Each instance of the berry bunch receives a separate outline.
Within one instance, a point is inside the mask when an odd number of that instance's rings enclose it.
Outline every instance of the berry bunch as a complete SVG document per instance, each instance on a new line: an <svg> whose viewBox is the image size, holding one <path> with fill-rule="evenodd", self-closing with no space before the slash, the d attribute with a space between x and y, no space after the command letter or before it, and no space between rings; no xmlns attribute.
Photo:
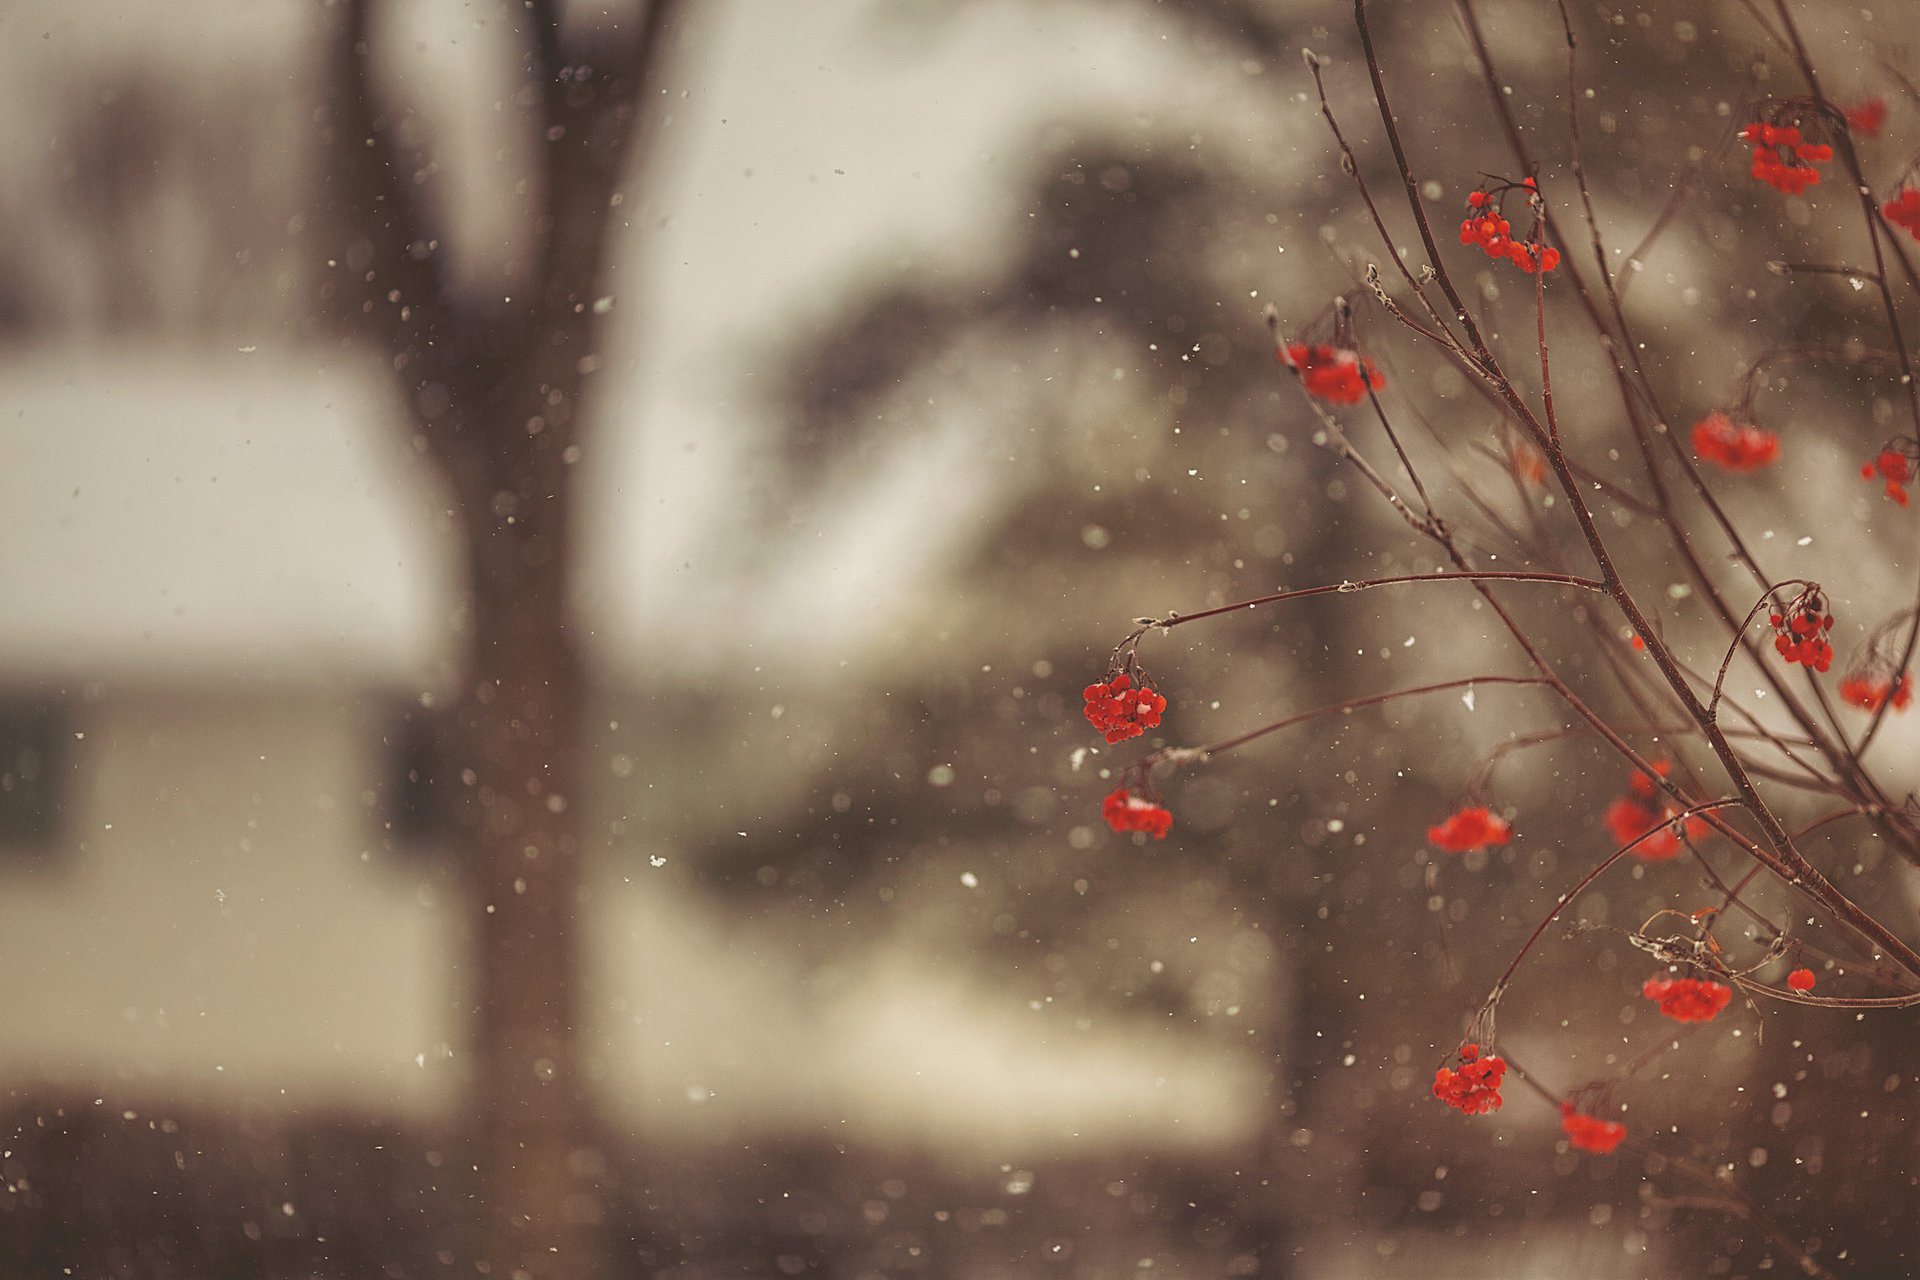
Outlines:
<svg viewBox="0 0 1920 1280"><path fill-rule="evenodd" d="M1830 145L1805 141L1798 127L1755 123L1743 129L1739 136L1753 146L1751 176L1789 195L1797 195L1819 182L1821 175L1814 165L1831 161L1833 152Z"/></svg>
<svg viewBox="0 0 1920 1280"><path fill-rule="evenodd" d="M1876 96L1867 99L1854 106L1843 109L1843 114L1849 130L1863 137L1873 138L1878 136L1884 124L1888 111L1885 99Z"/></svg>
<svg viewBox="0 0 1920 1280"><path fill-rule="evenodd" d="M1669 805L1654 804L1657 787L1654 777L1637 771L1629 781L1630 794L1619 796L1608 807L1602 819L1616 845L1624 846L1641 839L1632 851L1633 856L1643 861L1663 861L1677 856L1681 847L1681 834L1672 824L1677 812ZM1689 839L1704 839L1711 829L1698 816L1689 816L1680 825ZM1666 777L1671 768L1670 762L1660 761L1653 766L1660 777Z"/></svg>
<svg viewBox="0 0 1920 1280"><path fill-rule="evenodd" d="M1363 400L1369 387L1377 391L1384 387L1384 379L1372 363L1351 349L1325 344L1293 343L1277 349L1277 358L1300 376L1309 395L1332 403L1353 404Z"/></svg>
<svg viewBox="0 0 1920 1280"><path fill-rule="evenodd" d="M1514 240L1511 235L1512 225L1500 212L1496 196L1484 190L1476 190L1467 196L1468 212L1460 227L1460 243L1478 245L1489 257L1509 260L1528 274L1554 270L1559 263L1561 255L1557 249L1528 240ZM1530 177L1517 186L1531 194L1535 189L1535 181Z"/></svg>
<svg viewBox="0 0 1920 1280"><path fill-rule="evenodd" d="M1508 1064L1497 1055L1481 1057L1479 1044L1469 1042L1462 1045L1457 1053L1461 1064L1457 1072L1444 1066L1436 1071L1433 1094L1449 1106L1469 1115L1483 1114L1499 1108L1503 1101L1499 1092Z"/></svg>
<svg viewBox="0 0 1920 1280"><path fill-rule="evenodd" d="M1875 458L1862 466L1861 473L1863 478L1871 480L1877 478L1884 479L1885 495L1902 507L1908 504L1909 496L1905 486L1915 477L1915 466L1909 442L1896 441L1883 448ZM1920 210L1916 210L1916 217L1920 219Z"/></svg>
<svg viewBox="0 0 1920 1280"><path fill-rule="evenodd" d="M1779 454L1779 437L1754 425L1734 422L1726 413L1715 411L1694 425L1692 436L1693 449L1698 456L1734 473L1749 472L1774 462Z"/></svg>
<svg viewBox="0 0 1920 1280"><path fill-rule="evenodd" d="M1561 1103L1562 1127L1572 1147L1600 1154L1608 1154L1615 1150L1626 1135L1626 1127L1623 1123L1605 1120L1579 1113L1571 1102Z"/></svg>
<svg viewBox="0 0 1920 1280"><path fill-rule="evenodd" d="M1164 839L1171 827L1172 815L1168 809L1145 798L1131 795L1124 786L1113 791L1104 799L1102 808L1103 816L1115 833L1144 832L1158 839Z"/></svg>
<svg viewBox="0 0 1920 1280"><path fill-rule="evenodd" d="M1709 1022L1730 1004L1733 993L1730 987L1713 981L1693 978L1669 979L1656 976L1645 981L1642 991L1646 998L1656 1001L1662 1014L1679 1022Z"/></svg>
<svg viewBox="0 0 1920 1280"><path fill-rule="evenodd" d="M1839 698L1850 705L1871 712L1890 702L1893 710L1904 710L1912 701L1911 675L1903 671L1896 680L1887 675L1875 675L1869 672L1856 672L1843 677L1839 687Z"/></svg>
<svg viewBox="0 0 1920 1280"><path fill-rule="evenodd" d="M1107 682L1088 685L1083 691L1085 703L1084 714L1095 730L1101 732L1110 745L1141 735L1148 729L1158 726L1167 704L1165 699L1143 681L1136 689L1132 677L1124 671L1113 674Z"/></svg>
<svg viewBox="0 0 1920 1280"><path fill-rule="evenodd" d="M1771 613L1768 620L1775 630L1775 648L1789 664L1800 664L1819 672L1828 671L1833 658L1833 648L1827 636L1834 622L1818 589L1814 588L1802 594L1782 612Z"/></svg>
<svg viewBox="0 0 1920 1280"><path fill-rule="evenodd" d="M1492 814L1486 806L1462 808L1440 824L1428 828L1427 840L1442 851L1461 853L1489 846L1505 845L1511 838L1511 825Z"/></svg>
<svg viewBox="0 0 1920 1280"><path fill-rule="evenodd" d="M1920 188L1907 187L1895 197L1885 202L1881 207L1882 216L1888 222L1903 229L1916 238L1920 238Z"/></svg>

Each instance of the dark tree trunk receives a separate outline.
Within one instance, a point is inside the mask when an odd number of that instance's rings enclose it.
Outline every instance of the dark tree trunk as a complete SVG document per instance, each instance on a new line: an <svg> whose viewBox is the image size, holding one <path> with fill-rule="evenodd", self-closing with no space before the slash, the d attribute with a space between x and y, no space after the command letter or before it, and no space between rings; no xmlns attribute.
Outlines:
<svg viewBox="0 0 1920 1280"><path fill-rule="evenodd" d="M454 713L461 760L473 773L479 1002L477 1110L490 1261L537 1276L595 1274L600 1162L574 1045L579 1019L577 932L583 848L577 817L584 693L582 668L567 619L569 486L542 480L540 457L503 459L490 477L493 509L513 508L489 536L469 539L472 581L466 687Z"/></svg>
<svg viewBox="0 0 1920 1280"><path fill-rule="evenodd" d="M532 279L510 302L454 295L438 268L445 235L428 224L369 75L372 0L345 0L330 62L326 196L338 252L323 292L355 333L382 347L411 411L414 439L444 474L457 505L466 554L468 610L462 687L450 719L448 772L466 784L477 939L474 1114L485 1215L483 1257L492 1276L593 1278L605 1273L601 1155L576 1043L580 1019L578 930L585 849L579 822L587 678L570 619L581 392L597 364L609 237L618 230L645 102L675 0L650 0L639 23L603 28L570 42L554 0L515 0L501 11L524 25L524 82L502 88L537 156L524 184Z"/></svg>

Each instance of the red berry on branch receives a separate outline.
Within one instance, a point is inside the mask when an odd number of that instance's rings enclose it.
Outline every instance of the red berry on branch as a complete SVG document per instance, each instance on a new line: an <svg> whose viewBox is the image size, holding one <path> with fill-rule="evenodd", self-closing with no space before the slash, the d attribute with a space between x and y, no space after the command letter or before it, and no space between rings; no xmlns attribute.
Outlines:
<svg viewBox="0 0 1920 1280"><path fill-rule="evenodd" d="M1557 249L1529 240L1513 240L1511 223L1495 209L1488 209L1494 198L1484 191L1476 191L1468 195L1468 212L1460 227L1459 243L1479 246L1490 258L1508 260L1528 274L1554 270L1562 257ZM1523 184L1508 184L1501 188L1502 193L1521 188L1532 197L1534 184L1529 178Z"/></svg>
<svg viewBox="0 0 1920 1280"><path fill-rule="evenodd" d="M1662 1014L1677 1021L1686 1022L1709 1022L1730 1004L1733 993L1730 987L1713 981L1693 978L1670 979L1656 976L1643 983L1643 996L1656 1001Z"/></svg>
<svg viewBox="0 0 1920 1280"><path fill-rule="evenodd" d="M1895 197L1883 203L1881 213L1886 221L1905 230L1914 237L1920 238L1920 188L1907 187Z"/></svg>
<svg viewBox="0 0 1920 1280"><path fill-rule="evenodd" d="M1118 672L1103 683L1095 683L1083 688L1084 714L1095 730L1101 732L1110 745L1144 734L1147 729L1157 727L1167 704L1165 698L1143 682L1138 688L1133 687L1132 677L1127 672Z"/></svg>
<svg viewBox="0 0 1920 1280"><path fill-rule="evenodd" d="M1124 786L1113 791L1104 799L1102 808L1103 816L1115 833L1142 832L1163 840L1170 829L1172 816L1168 809L1145 798L1132 795Z"/></svg>
<svg viewBox="0 0 1920 1280"><path fill-rule="evenodd" d="M1626 1126L1620 1122L1607 1121L1577 1112L1573 1103L1561 1103L1562 1127L1572 1147L1600 1154L1609 1154L1617 1148L1626 1135Z"/></svg>
<svg viewBox="0 0 1920 1280"><path fill-rule="evenodd" d="M1460 809L1440 824L1428 828L1427 837L1430 843L1446 852L1461 853L1490 846L1506 845L1511 837L1511 826L1495 815L1485 806Z"/></svg>
<svg viewBox="0 0 1920 1280"><path fill-rule="evenodd" d="M1860 673L1847 675L1840 683L1839 695L1844 702L1866 711L1876 711L1884 704L1890 703L1894 710L1904 710L1912 701L1911 674L1903 672L1896 681L1888 677Z"/></svg>
<svg viewBox="0 0 1920 1280"><path fill-rule="evenodd" d="M1788 195L1797 195L1819 182L1821 175L1813 165L1830 161L1833 155L1830 144L1805 142L1798 128L1755 123L1742 130L1739 136L1753 147L1750 175Z"/></svg>
<svg viewBox="0 0 1920 1280"><path fill-rule="evenodd" d="M1736 423L1726 413L1715 411L1694 425L1692 436L1693 449L1697 455L1731 472L1742 473L1758 469L1774 462L1779 456L1779 439L1776 434L1749 424Z"/></svg>
<svg viewBox="0 0 1920 1280"><path fill-rule="evenodd" d="M1641 861L1663 861L1677 856L1681 848L1679 835L1669 826L1657 831L1669 820L1657 810L1626 796L1620 796L1610 804L1603 819L1611 837L1617 845L1625 846L1639 839L1630 852Z"/></svg>
<svg viewBox="0 0 1920 1280"><path fill-rule="evenodd" d="M1499 1092L1507 1068L1504 1060L1496 1055L1481 1056L1480 1045L1469 1042L1461 1046L1457 1054L1461 1065L1457 1071L1444 1066L1436 1070L1433 1094L1449 1106L1469 1115L1483 1114L1499 1108L1503 1102Z"/></svg>
<svg viewBox="0 0 1920 1280"><path fill-rule="evenodd" d="M1775 628L1774 647L1789 664L1799 664L1819 672L1826 672L1832 664L1833 649L1827 634L1833 626L1833 617L1826 609L1824 599L1818 587L1809 587L1791 602L1783 612L1769 614L1769 622Z"/></svg>
<svg viewBox="0 0 1920 1280"><path fill-rule="evenodd" d="M1309 395L1332 403L1353 404L1365 399L1369 387L1376 391L1384 387L1384 378L1371 362L1352 350L1324 344L1295 343L1276 350L1277 358L1300 376Z"/></svg>
<svg viewBox="0 0 1920 1280"><path fill-rule="evenodd" d="M1879 135L1887 114L1887 107L1883 98L1876 96L1867 99L1856 105L1842 110L1849 130L1863 137L1873 138Z"/></svg>
<svg viewBox="0 0 1920 1280"><path fill-rule="evenodd" d="M1604 813L1603 822L1615 843L1623 847L1637 840L1641 841L1631 849L1632 856L1643 861L1664 861L1677 856L1681 850L1681 832L1675 829L1677 810L1668 803L1654 801L1659 789L1653 775L1637 771L1629 780L1630 794L1617 797ZM1704 839L1712 830L1697 816L1688 816L1678 824L1689 839ZM1671 762L1657 760L1653 766L1656 776L1664 778L1671 772Z"/></svg>
<svg viewBox="0 0 1920 1280"><path fill-rule="evenodd" d="M1863 465L1861 472L1863 478L1871 480L1877 478L1884 480L1884 494L1902 507L1908 504L1908 492L1905 486L1913 480L1915 473L1915 463L1906 445L1911 442L1896 441L1883 448L1874 459ZM1916 209L1916 218L1920 220L1920 209Z"/></svg>

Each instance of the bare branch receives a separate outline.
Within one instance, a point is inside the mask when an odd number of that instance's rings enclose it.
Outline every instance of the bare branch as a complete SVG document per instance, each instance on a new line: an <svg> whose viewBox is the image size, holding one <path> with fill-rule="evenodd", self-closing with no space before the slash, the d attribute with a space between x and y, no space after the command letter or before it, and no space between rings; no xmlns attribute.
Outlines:
<svg viewBox="0 0 1920 1280"><path fill-rule="evenodd" d="M371 26L372 0L345 0L331 30L325 64L325 161L321 198L327 219L329 277L321 288L345 327L385 351L408 397L412 422L442 467L458 480L476 469L471 449L462 447L463 415L454 401L449 365L468 336L446 295L440 260L441 235L427 220L414 184L406 178L372 74Z"/></svg>

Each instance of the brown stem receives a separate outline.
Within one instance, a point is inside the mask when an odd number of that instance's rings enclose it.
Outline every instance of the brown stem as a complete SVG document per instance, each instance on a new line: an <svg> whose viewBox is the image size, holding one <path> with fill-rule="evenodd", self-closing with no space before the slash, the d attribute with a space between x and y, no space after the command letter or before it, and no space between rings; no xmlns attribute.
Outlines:
<svg viewBox="0 0 1920 1280"><path fill-rule="evenodd" d="M1739 636L1730 603L1712 579L1676 514L1639 409L1643 400L1659 424L1670 455L1756 585L1765 586L1770 579L1666 422L1623 308L1624 288L1616 289L1586 181L1579 145L1577 80L1575 73L1577 43L1563 3L1559 11L1568 51L1568 123L1574 148L1574 171L1612 327L1576 264L1568 259L1567 272L1604 351L1621 392L1626 415L1656 500L1653 505L1700 593L1731 633ZM1520 132L1471 0L1457 0L1464 26L1481 67L1491 103L1517 164L1530 173L1537 168ZM1802 729L1816 740L1834 770L1867 790L1873 785L1848 752L1830 707L1824 708L1832 736L1821 729L1775 668L1762 664L1762 674ZM1909 841L1898 841L1906 857L1920 865L1920 847ZM1543 211L1550 231L1561 239L1552 205ZM1624 349L1628 363L1623 366L1619 353Z"/></svg>
<svg viewBox="0 0 1920 1280"><path fill-rule="evenodd" d="M1871 947L1888 954L1915 981L1920 983L1920 954L1832 884L1795 849L1788 832L1762 799L1734 750L1692 690L1674 658L1655 634L1617 569L1561 451L1550 438L1550 434L1517 393L1486 346L1437 252L1386 92L1380 63L1365 19L1365 0L1355 0L1356 19L1383 125L1404 183L1410 207L1431 255L1440 287L1462 311L1461 322L1499 394L1548 458L1612 598L1647 644L1648 652L1688 713L1701 727L1746 808L1753 813L1775 855L1769 860L1793 888L1819 903ZM1615 734L1602 730L1632 760L1638 756ZM1522 638L1531 655L1538 653Z"/></svg>
<svg viewBox="0 0 1920 1280"><path fill-rule="evenodd" d="M1366 16L1366 0L1355 0L1355 18L1379 112L1416 225L1441 289L1454 309L1454 317L1463 327L1475 355L1488 376L1504 389L1509 391L1476 322L1446 271L1427 217L1417 183L1406 155L1386 92L1383 75Z"/></svg>
<svg viewBox="0 0 1920 1280"><path fill-rule="evenodd" d="M1886 266L1881 237L1890 233L1881 219L1848 129L1843 127L1833 131L1836 150L1853 183L1865 219L1875 266L1873 278L1883 305L1889 333L1900 362L1901 378L1916 431L1920 434L1920 393L1895 300L1886 278ZM1819 78L1786 0L1775 0L1775 6L1788 45L1815 101L1827 103ZM1852 753L1862 759L1875 739L1889 709L1890 699L1875 710ZM1898 667L1903 670L1910 663L1920 636L1920 610L1907 630ZM1916 586L1916 605L1920 607L1920 586Z"/></svg>
<svg viewBox="0 0 1920 1280"><path fill-rule="evenodd" d="M1343 169L1353 178L1363 202L1386 249L1389 260L1393 262L1439 332L1427 335L1458 351L1461 345L1408 266L1384 220L1360 171L1358 162L1340 127L1326 93L1321 60L1309 50L1303 50L1303 57L1314 81L1321 111L1341 152Z"/></svg>
<svg viewBox="0 0 1920 1280"><path fill-rule="evenodd" d="M1691 806L1614 851L1593 868L1568 892L1559 898L1552 909L1535 928L1495 983L1484 1007L1490 1009L1499 1002L1521 962L1564 909L1607 870L1645 841L1664 832L1674 823L1696 816L1702 816L1724 808L1742 806L1738 798L1728 798Z"/></svg>
<svg viewBox="0 0 1920 1280"><path fill-rule="evenodd" d="M1185 624L1260 606L1331 594L1348 594L1385 586L1421 583L1467 581L1504 581L1535 582L1569 586L1600 592L1604 586L1597 580L1564 574L1514 571L1487 572L1440 572L1427 574L1397 575L1331 584L1279 592L1189 614L1170 614L1165 620L1154 620L1144 625L1138 635L1153 630L1166 631Z"/></svg>
<svg viewBox="0 0 1920 1280"><path fill-rule="evenodd" d="M1148 758L1154 763L1200 762L1281 730L1328 716L1340 714L1413 696L1483 684L1546 686L1553 682L1541 677L1503 676L1479 676L1451 680L1377 694L1315 708L1215 743L1195 748L1167 748Z"/></svg>

